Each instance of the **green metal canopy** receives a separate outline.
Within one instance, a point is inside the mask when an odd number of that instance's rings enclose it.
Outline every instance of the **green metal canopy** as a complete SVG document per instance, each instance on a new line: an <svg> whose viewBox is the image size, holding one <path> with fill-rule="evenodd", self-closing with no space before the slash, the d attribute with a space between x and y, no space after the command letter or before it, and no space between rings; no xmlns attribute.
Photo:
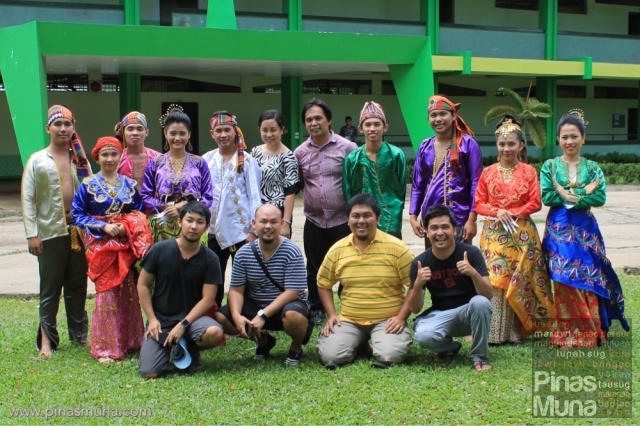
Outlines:
<svg viewBox="0 0 640 426"><path fill-rule="evenodd" d="M421 141L433 133L426 118L428 99L434 92L431 48L428 37L288 31L262 31L230 29L104 25L33 22L0 30L0 67L23 165L30 155L48 144L45 128L47 104L46 73L84 74L92 72L109 73L136 73L160 75L198 74L205 75L257 75L280 76L283 80L312 74L366 71L390 71L413 146L417 149ZM298 117L300 106L299 102L293 116ZM124 83L121 90L129 90Z"/></svg>

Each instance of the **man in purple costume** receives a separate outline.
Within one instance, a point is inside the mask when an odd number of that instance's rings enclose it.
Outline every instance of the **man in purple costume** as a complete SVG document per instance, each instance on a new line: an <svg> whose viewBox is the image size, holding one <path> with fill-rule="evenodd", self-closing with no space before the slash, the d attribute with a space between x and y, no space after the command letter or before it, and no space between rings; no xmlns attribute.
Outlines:
<svg viewBox="0 0 640 426"><path fill-rule="evenodd" d="M445 205L454 213L457 221L455 237L456 241L470 244L477 231L476 221L477 216L473 208L476 187L482 171L482 153L472 131L457 112L461 104L455 104L443 95L431 96L428 109L430 126L435 130L436 135L422 142L415 159L410 208L410 222L415 234L422 239L426 234L422 222L428 208L434 205ZM431 245L429 239L425 238L425 246L427 250Z"/></svg>

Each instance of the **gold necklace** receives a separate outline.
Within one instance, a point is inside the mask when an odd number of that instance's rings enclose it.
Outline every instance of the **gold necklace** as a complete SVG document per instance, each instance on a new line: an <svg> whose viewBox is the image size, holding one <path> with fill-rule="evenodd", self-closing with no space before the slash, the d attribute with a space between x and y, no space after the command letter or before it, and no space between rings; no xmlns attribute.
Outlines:
<svg viewBox="0 0 640 426"><path fill-rule="evenodd" d="M124 187L123 185L118 192L117 187L120 186L120 176L114 181L110 181L106 179L102 174L101 176L103 177L105 186L103 186L99 179L96 179L101 189L114 200L115 200Z"/></svg>
<svg viewBox="0 0 640 426"><path fill-rule="evenodd" d="M513 172L516 168L518 164L517 162L513 167L505 167L501 165L503 164L498 164L498 169L503 175L503 179L505 183L510 182L513 174Z"/></svg>

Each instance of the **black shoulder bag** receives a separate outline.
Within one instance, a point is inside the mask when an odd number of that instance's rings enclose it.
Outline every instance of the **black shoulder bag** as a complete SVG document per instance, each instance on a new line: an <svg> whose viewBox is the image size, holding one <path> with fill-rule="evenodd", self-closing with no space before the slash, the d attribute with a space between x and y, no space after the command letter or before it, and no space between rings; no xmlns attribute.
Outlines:
<svg viewBox="0 0 640 426"><path fill-rule="evenodd" d="M255 240L250 243L252 251L256 260L265 274L265 275L274 286L283 292L285 291L285 288L276 281L272 277L262 259L262 258L258 252L257 246L258 240ZM307 317L308 321L308 326L302 344L305 345L309 342L314 326L309 317L310 310L309 309Z"/></svg>

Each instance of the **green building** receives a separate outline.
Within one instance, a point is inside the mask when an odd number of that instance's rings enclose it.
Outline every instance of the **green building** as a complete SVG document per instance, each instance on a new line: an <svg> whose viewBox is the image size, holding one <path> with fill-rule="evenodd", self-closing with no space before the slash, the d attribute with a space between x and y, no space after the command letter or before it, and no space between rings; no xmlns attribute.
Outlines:
<svg viewBox="0 0 640 426"><path fill-rule="evenodd" d="M237 115L250 147L261 143L257 126L258 114L269 108L282 109L288 125L287 142L294 148L307 136L299 116L303 103L316 95L333 107L333 129L337 131L348 114L356 119L364 102L372 99L383 104L390 124L387 140L404 148L410 158L421 141L432 134L425 115L429 96L440 92L463 104L461 113L476 133L485 155L495 154L493 131L482 124L485 111L508 100L496 90L503 85L551 104L557 115L546 123L550 141L554 141L557 117L572 108L582 108L589 122L586 152L639 152L640 71L640 0L172 0L0 1L0 125L9 130L0 144L0 179L19 177L28 155L49 143L44 129L48 104L65 103L76 115L78 132L89 150L98 137L112 134L115 123L129 110L139 110L148 116L151 132L146 144L160 151L162 144L161 127L153 125L168 103L180 103L196 123L192 140L200 153L214 148L208 125L212 112L223 108ZM544 153L530 147L530 156L554 156L557 147L550 143Z"/></svg>

